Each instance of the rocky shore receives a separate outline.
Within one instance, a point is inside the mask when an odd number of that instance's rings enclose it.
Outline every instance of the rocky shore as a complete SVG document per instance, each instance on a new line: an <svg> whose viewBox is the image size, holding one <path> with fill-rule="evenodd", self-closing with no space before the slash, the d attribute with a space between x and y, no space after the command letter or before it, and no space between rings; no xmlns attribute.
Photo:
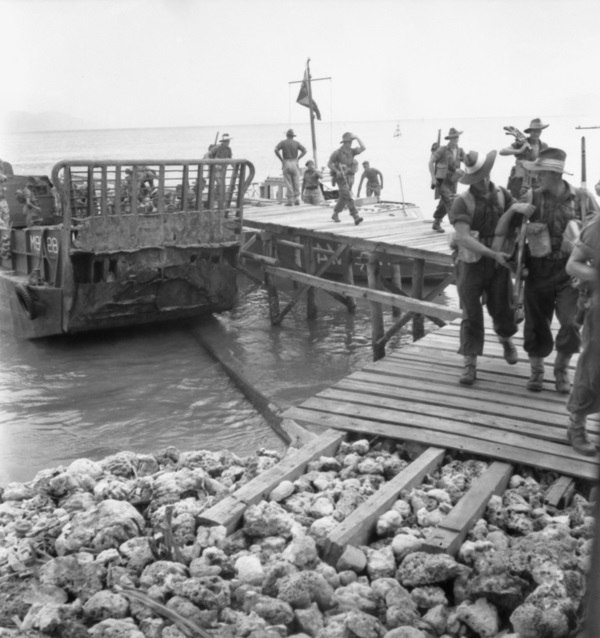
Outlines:
<svg viewBox="0 0 600 638"><path fill-rule="evenodd" d="M450 456L417 487L402 493L389 511L378 519L372 543L344 553L334 567L322 560L325 537L334 527L413 460L420 449L390 441L359 439L342 443L335 456L317 458L297 481L282 481L261 503L247 507L240 529L228 535L225 527L200 525L201 513L279 461L281 453L265 450L245 459L228 452L165 450L154 455L123 452L98 461L79 459L67 466L41 471L30 482L9 484L0 489L0 638L51 636L63 638L179 638L191 637L254 638L565 638L576 635L585 599L585 580L590 561L594 530L591 499L584 485L562 510L547 505L545 496L556 475L519 468L503 495L492 497L482 518L477 521L455 557L423 552L423 540L489 465L484 461Z"/></svg>

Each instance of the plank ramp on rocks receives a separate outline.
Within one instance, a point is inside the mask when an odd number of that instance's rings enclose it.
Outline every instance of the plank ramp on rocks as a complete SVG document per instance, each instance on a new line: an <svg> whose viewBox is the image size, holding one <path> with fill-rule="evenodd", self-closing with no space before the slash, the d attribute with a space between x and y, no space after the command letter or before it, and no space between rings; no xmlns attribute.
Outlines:
<svg viewBox="0 0 600 638"><path fill-rule="evenodd" d="M555 392L553 385L552 358L546 360L547 373L543 392L530 392L525 388L530 366L522 347L522 338L515 336L515 342L520 354L518 364L510 366L503 359L502 348L490 328L486 329L485 355L479 357L476 384L468 388L457 383L462 369L462 357L457 354L460 323L456 321L364 367L298 405L287 409L282 415L312 429L322 427L374 435L456 450L508 463L531 466L579 479L595 481L598 475L597 457L585 457L573 451L566 438L567 420L566 397ZM597 416L588 419L588 430L593 441L598 442L599 425Z"/></svg>

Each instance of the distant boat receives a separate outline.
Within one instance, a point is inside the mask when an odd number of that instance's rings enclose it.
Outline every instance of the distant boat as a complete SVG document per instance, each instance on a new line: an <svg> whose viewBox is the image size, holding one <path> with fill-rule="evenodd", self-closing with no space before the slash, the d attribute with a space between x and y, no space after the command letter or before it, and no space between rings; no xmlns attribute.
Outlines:
<svg viewBox="0 0 600 638"><path fill-rule="evenodd" d="M399 137L402 135L401 132L400 126L398 123L394 132L393 137Z"/></svg>
<svg viewBox="0 0 600 638"><path fill-rule="evenodd" d="M579 126L579 125L574 128L579 129L596 129L600 128L600 125L590 126Z"/></svg>

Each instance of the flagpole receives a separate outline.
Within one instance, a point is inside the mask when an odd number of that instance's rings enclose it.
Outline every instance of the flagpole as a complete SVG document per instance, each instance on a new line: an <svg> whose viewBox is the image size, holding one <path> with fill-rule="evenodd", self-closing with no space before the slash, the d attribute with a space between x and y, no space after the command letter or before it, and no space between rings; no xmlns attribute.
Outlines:
<svg viewBox="0 0 600 638"><path fill-rule="evenodd" d="M316 143L315 128L314 119L315 119L313 110L312 105L313 104L312 100L311 79L310 70L309 66L310 58L308 58L306 64L307 86L308 90L309 110L310 114L311 136L312 142L313 160L317 169L319 166L317 159Z"/></svg>

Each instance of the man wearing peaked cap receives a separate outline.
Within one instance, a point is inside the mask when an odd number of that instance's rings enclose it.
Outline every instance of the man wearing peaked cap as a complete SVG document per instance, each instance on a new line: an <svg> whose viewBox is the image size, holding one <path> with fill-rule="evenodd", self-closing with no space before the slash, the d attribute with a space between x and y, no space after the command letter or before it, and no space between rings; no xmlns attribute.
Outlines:
<svg viewBox="0 0 600 638"><path fill-rule="evenodd" d="M547 148L541 150L536 160L523 162L523 167L537 175L539 186L527 192L526 198L532 205L526 230L527 245L526 258L527 275L524 288L524 348L529 356L531 371L527 386L530 391L538 392L543 389L544 372L544 358L550 355L555 347L554 378L556 392L564 394L570 393L568 368L572 355L579 351L581 342L580 329L576 319L577 311L578 291L571 285L571 279L566 270L566 264L573 244L565 239L573 223L582 223L597 214L600 210L596 201L587 190L574 187L564 180L566 153L559 148ZM555 338L550 327L555 313L560 325Z"/></svg>
<svg viewBox="0 0 600 638"><path fill-rule="evenodd" d="M441 146L430 156L429 167L431 178L431 185L435 190L436 198L440 200L433 216L434 220L431 228L437 232L445 232L440 225L443 219L450 210L452 203L457 191L457 183L462 174L460 166L464 159L464 150L458 146L458 139L462 132L451 127L445 138L449 143Z"/></svg>
<svg viewBox="0 0 600 638"><path fill-rule="evenodd" d="M454 227L453 245L457 288L463 313L461 325L459 353L464 356L464 370L458 382L464 385L473 385L476 380L477 357L483 353L484 341L484 322L482 296L487 296L487 310L493 321L493 327L503 348L505 361L510 364L517 364L518 354L511 338L518 330L511 302L512 296L512 282L507 260L511 255L502 251L504 236L498 236L499 223L504 215L528 210L529 205L515 202L509 192L503 188L495 186L490 180L490 173L496 159L496 150L485 154L471 151L464 156L465 171L459 181L470 188L456 197L448 216Z"/></svg>
<svg viewBox="0 0 600 638"><path fill-rule="evenodd" d="M282 163L282 172L286 187L287 200L286 205L290 206L293 204L300 205L300 174L299 161L307 152L305 147L293 138L296 137L294 130L289 128L286 133L286 138L277 144L274 150L275 154Z"/></svg>
<svg viewBox="0 0 600 638"><path fill-rule="evenodd" d="M515 142L499 151L500 155L505 156L514 155L515 163L511 170L508 180L507 188L515 198L519 198L530 188L537 186L535 174L528 171L524 166L524 162L533 161L538 157L540 152L549 146L540 139L542 130L548 127L548 124L543 124L540 118L534 118L524 132L527 137L513 127L504 127L508 134L515 135Z"/></svg>

